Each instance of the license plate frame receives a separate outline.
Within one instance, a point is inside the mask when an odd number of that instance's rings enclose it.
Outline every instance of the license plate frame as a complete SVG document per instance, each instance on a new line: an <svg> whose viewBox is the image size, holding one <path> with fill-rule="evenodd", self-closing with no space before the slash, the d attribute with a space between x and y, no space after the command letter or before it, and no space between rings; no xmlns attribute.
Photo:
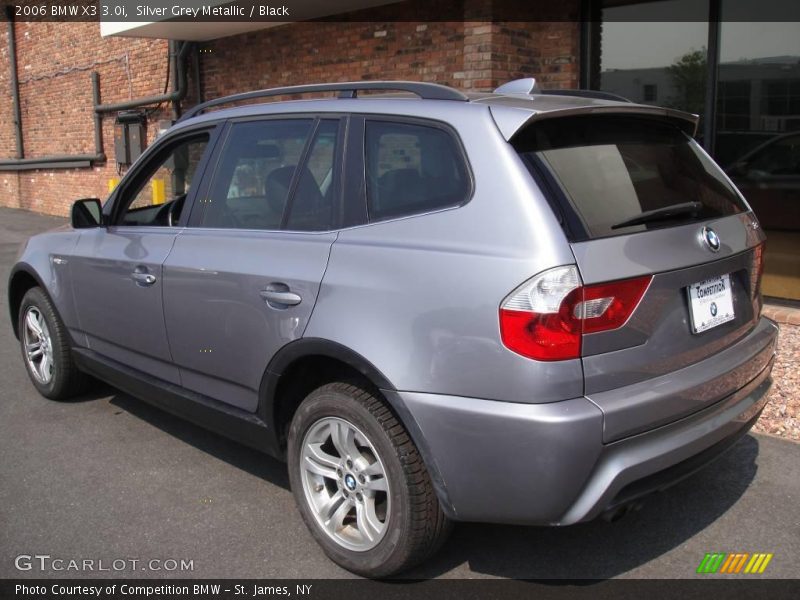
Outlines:
<svg viewBox="0 0 800 600"><path fill-rule="evenodd" d="M701 334L735 319L735 309L733 299L732 279L731 273L720 275L687 286L686 291L687 295L691 330L692 334Z"/></svg>

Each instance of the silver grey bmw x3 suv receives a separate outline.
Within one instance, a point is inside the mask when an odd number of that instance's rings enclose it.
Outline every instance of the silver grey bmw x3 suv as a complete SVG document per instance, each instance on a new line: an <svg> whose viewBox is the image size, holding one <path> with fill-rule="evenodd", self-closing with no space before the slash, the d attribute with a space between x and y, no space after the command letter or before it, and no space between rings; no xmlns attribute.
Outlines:
<svg viewBox="0 0 800 600"><path fill-rule="evenodd" d="M60 401L80 392L89 373L151 403L288 462L292 490L304 520L328 556L348 570L370 576L387 576L426 558L441 544L453 520L562 526L620 512L647 493L665 488L715 457L748 431L766 402L778 328L759 314L764 235L741 193L692 138L698 119L693 115L575 92L564 95L541 93L530 80L519 80L491 92L466 95L441 85L405 82L362 82L264 90L222 98L194 108L145 152L102 206L95 198L75 202L71 225L29 239L8 282L11 315L33 385L45 396ZM208 112L214 106L280 95L334 91L339 97L251 104ZM357 96L366 89L397 93Z"/></svg>

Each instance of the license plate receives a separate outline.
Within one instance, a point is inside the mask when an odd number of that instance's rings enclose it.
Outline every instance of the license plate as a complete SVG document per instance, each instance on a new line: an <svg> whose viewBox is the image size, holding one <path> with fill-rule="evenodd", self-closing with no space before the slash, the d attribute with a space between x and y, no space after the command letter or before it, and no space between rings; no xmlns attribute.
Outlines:
<svg viewBox="0 0 800 600"><path fill-rule="evenodd" d="M701 333L735 318L734 311L730 275L726 274L690 285L687 289L688 291L692 333Z"/></svg>

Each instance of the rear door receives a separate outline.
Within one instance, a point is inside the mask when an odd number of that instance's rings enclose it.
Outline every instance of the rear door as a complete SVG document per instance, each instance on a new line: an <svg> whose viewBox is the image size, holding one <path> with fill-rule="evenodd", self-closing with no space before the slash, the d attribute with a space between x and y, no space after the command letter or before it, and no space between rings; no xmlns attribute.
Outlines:
<svg viewBox="0 0 800 600"><path fill-rule="evenodd" d="M340 195L340 167L344 121L337 117L318 119L312 115L237 121L228 125L212 179L201 191L187 229L177 239L164 267L164 298L166 326L172 353L184 387L249 411L256 411L260 383L270 359L282 346L302 336L311 315L334 240Z"/></svg>
<svg viewBox="0 0 800 600"><path fill-rule="evenodd" d="M606 413L607 441L635 432L626 423L614 422L614 414L631 410L624 390L640 391L636 384L647 383L654 399L658 396L658 386L667 380L690 376L685 369L734 345L756 327L761 306L758 284L763 234L731 182L693 140L673 124L650 117L600 115L550 119L529 126L513 142L533 174L546 189L570 241L584 286L645 276L652 277L636 310L620 328L583 335L582 350L586 395L597 400ZM720 380L698 388L689 394L643 405L639 428L655 426L703 408L742 386L753 369L765 367L761 364Z"/></svg>

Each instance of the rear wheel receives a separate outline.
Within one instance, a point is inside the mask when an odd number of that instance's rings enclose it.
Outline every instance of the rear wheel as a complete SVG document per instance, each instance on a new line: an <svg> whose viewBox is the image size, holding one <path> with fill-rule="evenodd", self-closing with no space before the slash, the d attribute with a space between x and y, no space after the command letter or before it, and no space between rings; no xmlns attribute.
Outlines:
<svg viewBox="0 0 800 600"><path fill-rule="evenodd" d="M327 555L338 564L355 573L370 577L384 577L408 568L430 556L441 545L450 529L448 521L442 511L421 457L405 429L382 400L359 386L343 383L332 383L317 389L304 400L294 417L289 433L288 457L291 486L304 521Z"/></svg>
<svg viewBox="0 0 800 600"><path fill-rule="evenodd" d="M78 370L72 359L66 328L58 316L50 300L39 287L34 287L27 291L21 303L18 317L21 349L24 362L32 383L43 396L55 400L66 400L86 390L87 377Z"/></svg>

